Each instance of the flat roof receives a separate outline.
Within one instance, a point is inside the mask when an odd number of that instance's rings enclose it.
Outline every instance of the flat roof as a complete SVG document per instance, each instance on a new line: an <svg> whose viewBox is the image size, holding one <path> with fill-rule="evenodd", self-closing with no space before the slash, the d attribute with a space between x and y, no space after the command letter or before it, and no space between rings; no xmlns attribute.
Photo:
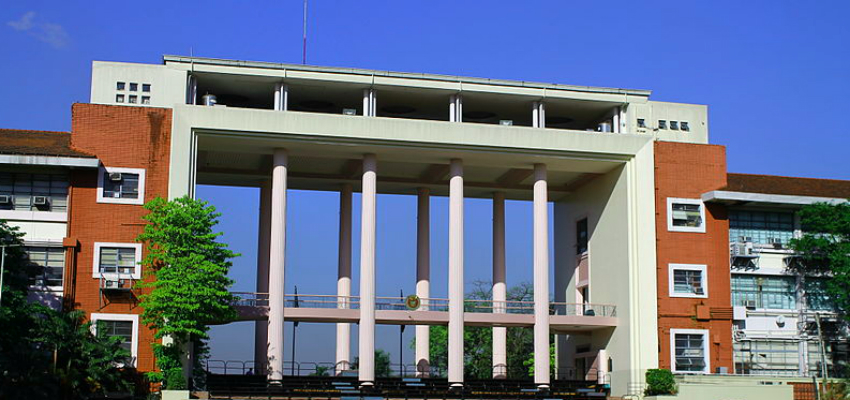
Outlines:
<svg viewBox="0 0 850 400"><path fill-rule="evenodd" d="M355 68L333 67L280 63L249 61L170 55L163 55L163 63L173 62L178 63L215 65L216 66L242 67L266 69L317 72L369 76L376 76L428 80L446 82L529 88L580 92L614 94L620 94L649 97L651 90L597 87L511 80L480 78L434 74L398 72Z"/></svg>
<svg viewBox="0 0 850 400"><path fill-rule="evenodd" d="M727 186L720 191L753 193L798 196L850 199L850 181L842 180L806 178L748 174L728 173L727 178Z"/></svg>
<svg viewBox="0 0 850 400"><path fill-rule="evenodd" d="M71 134L67 132L45 131L12 129L4 129L0 128L0 154L7 155L42 156L86 158L97 159L94 155L71 148Z"/></svg>

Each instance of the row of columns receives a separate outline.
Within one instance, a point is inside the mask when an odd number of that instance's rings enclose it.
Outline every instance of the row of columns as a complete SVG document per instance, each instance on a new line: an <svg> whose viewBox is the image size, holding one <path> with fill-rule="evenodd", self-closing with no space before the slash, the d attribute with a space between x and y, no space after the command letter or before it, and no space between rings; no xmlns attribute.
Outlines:
<svg viewBox="0 0 850 400"><path fill-rule="evenodd" d="M257 290L269 292L269 316L266 330L258 321L255 339L267 347L257 347L255 357L259 360L265 355L268 361L267 369L271 379L281 379L283 375L283 325L287 167L288 155L285 149L275 149L271 183L261 189L261 234L258 248L261 254L269 254L267 264L259 257ZM375 272L377 161L375 154L367 154L363 160L361 215L359 318L359 380L366 386L375 381ZM455 385L462 384L464 371L464 188L462 159L451 159L449 171L449 264L448 381ZM549 385L549 312L547 171L545 164L535 164L534 169L533 241L535 382L541 386ZM349 308L348 298L351 294L351 269L352 185L346 184L341 187L338 279L337 283L338 307ZM505 193L496 192L493 201L493 313L504 313L506 300L505 267ZM420 187L417 194L417 271L416 294L424 299L430 298L430 191ZM506 378L506 327L493 327L493 377ZM337 372L350 368L350 343L351 327L349 323L338 323L336 344ZM429 326L416 326L416 364L420 376L427 376L429 368ZM422 305L424 310L428 308L427 299Z"/></svg>

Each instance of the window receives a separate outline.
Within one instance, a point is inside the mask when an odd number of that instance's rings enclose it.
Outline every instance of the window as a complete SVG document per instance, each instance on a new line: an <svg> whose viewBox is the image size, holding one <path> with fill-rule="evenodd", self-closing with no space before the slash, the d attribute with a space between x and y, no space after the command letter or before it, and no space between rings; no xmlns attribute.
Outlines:
<svg viewBox="0 0 850 400"><path fill-rule="evenodd" d="M138 84L136 83L130 83L129 88L130 91L137 91L138 89Z"/></svg>
<svg viewBox="0 0 850 400"><path fill-rule="evenodd" d="M64 247L32 247L28 246L24 249L27 254L30 262L44 269L29 283L38 288L49 288L53 290L62 290L65 259Z"/></svg>
<svg viewBox="0 0 850 400"><path fill-rule="evenodd" d="M130 365L135 366L137 357L138 347L138 333L139 319L138 315L132 314L113 314L91 313L92 329L95 334L99 329L104 329L107 335L121 338L122 342L121 346L129 351L130 357L124 365Z"/></svg>
<svg viewBox="0 0 850 400"><path fill-rule="evenodd" d="M151 85L149 84L142 84L142 92L148 92L148 94L151 90Z"/></svg>
<svg viewBox="0 0 850 400"><path fill-rule="evenodd" d="M786 247L794 235L794 218L793 213L787 212L771 212L730 210L729 215L729 234L730 242L737 242L742 241L742 238L747 238L755 244L769 245L773 245L777 242Z"/></svg>
<svg viewBox="0 0 850 400"><path fill-rule="evenodd" d="M150 96L142 96L141 100L141 104L149 105L150 103Z"/></svg>
<svg viewBox="0 0 850 400"><path fill-rule="evenodd" d="M145 173L145 169L125 168L101 167L98 180L98 203L133 204L141 205L144 201Z"/></svg>
<svg viewBox="0 0 850 400"><path fill-rule="evenodd" d="M710 371L709 364L709 350L707 344L708 334L708 330L675 329L671 329L671 357L673 368L673 372L686 373L707 373Z"/></svg>
<svg viewBox="0 0 850 400"><path fill-rule="evenodd" d="M670 297L683 297L706 298L708 290L707 285L707 269L706 265L677 264L669 264L669 279Z"/></svg>
<svg viewBox="0 0 850 400"><path fill-rule="evenodd" d="M646 128L646 126L645 119L641 118L637 119L637 124L638 128Z"/></svg>
<svg viewBox="0 0 850 400"><path fill-rule="evenodd" d="M93 278L112 277L126 279L140 279L141 247L141 243L106 243L96 242L94 245L94 259Z"/></svg>
<svg viewBox="0 0 850 400"><path fill-rule="evenodd" d="M658 129L667 129L667 125L666 120L659 120L658 123Z"/></svg>
<svg viewBox="0 0 850 400"><path fill-rule="evenodd" d="M780 341L750 340L750 341L733 342L733 350L735 366L735 372L739 374L754 375L797 375L799 370L799 346L797 342L791 341Z"/></svg>
<svg viewBox="0 0 850 400"><path fill-rule="evenodd" d="M125 82L117 82L117 90L125 90Z"/></svg>
<svg viewBox="0 0 850 400"><path fill-rule="evenodd" d="M761 275L733 274L731 280L732 306L749 306L762 309L796 309L796 278L789 276Z"/></svg>
<svg viewBox="0 0 850 400"><path fill-rule="evenodd" d="M704 206L701 200L694 199L667 198L668 224L668 231L705 233L705 213Z"/></svg>
<svg viewBox="0 0 850 400"><path fill-rule="evenodd" d="M689 127L689 123L687 121L684 121L680 122L680 129L683 131L690 131Z"/></svg>
<svg viewBox="0 0 850 400"><path fill-rule="evenodd" d="M576 249L578 255L582 254L588 250L588 222L586 218L579 220L576 224L576 242L577 240Z"/></svg>
<svg viewBox="0 0 850 400"><path fill-rule="evenodd" d="M135 95L132 95L128 96L128 103L132 104L136 104L137 102L137 96Z"/></svg>
<svg viewBox="0 0 850 400"><path fill-rule="evenodd" d="M678 130L679 128L678 121L670 121L670 129L673 130Z"/></svg>
<svg viewBox="0 0 850 400"><path fill-rule="evenodd" d="M837 309L827 292L827 278L817 277L805 277L805 284L804 282L805 294L806 308L811 310L826 311L836 311Z"/></svg>
<svg viewBox="0 0 850 400"><path fill-rule="evenodd" d="M116 96L116 102L119 103L124 103L124 95L120 94L119 94L117 95Z"/></svg>
<svg viewBox="0 0 850 400"><path fill-rule="evenodd" d="M68 190L68 176L63 174L37 174L0 172L0 195L8 195L8 201L0 204L0 210L33 211L44 211L67 212ZM47 197L47 206L35 204L35 197Z"/></svg>

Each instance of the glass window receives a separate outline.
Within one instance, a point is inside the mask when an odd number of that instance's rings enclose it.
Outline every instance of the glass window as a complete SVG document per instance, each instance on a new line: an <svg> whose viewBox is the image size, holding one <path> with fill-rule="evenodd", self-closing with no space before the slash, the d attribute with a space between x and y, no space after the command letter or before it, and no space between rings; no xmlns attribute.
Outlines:
<svg viewBox="0 0 850 400"><path fill-rule="evenodd" d="M116 173L104 172L103 181L103 197L108 198L124 198L137 199L139 196L139 174L129 173Z"/></svg>
<svg viewBox="0 0 850 400"><path fill-rule="evenodd" d="M119 103L124 103L124 95L120 94L119 94L117 95L116 96L116 102Z"/></svg>
<svg viewBox="0 0 850 400"><path fill-rule="evenodd" d="M132 91L137 91L138 89L138 84L136 83L130 83L129 90Z"/></svg>
<svg viewBox="0 0 850 400"><path fill-rule="evenodd" d="M125 82L117 82L117 90L125 90Z"/></svg>
<svg viewBox="0 0 850 400"><path fill-rule="evenodd" d="M733 351L735 363L735 372L739 374L754 375L798 375L799 349L798 343L790 341L742 341L733 343Z"/></svg>
<svg viewBox="0 0 850 400"><path fill-rule="evenodd" d="M806 277L804 286L805 292L806 308L813 310L828 311L836 311L836 307L830 298L827 292L827 279L819 277Z"/></svg>
<svg viewBox="0 0 850 400"><path fill-rule="evenodd" d="M688 227L699 227L702 225L701 210L701 204L674 203L672 205L672 220L673 226Z"/></svg>
<svg viewBox="0 0 850 400"><path fill-rule="evenodd" d="M130 354L132 354L133 323L132 321L110 320L97 320L97 329L103 329L107 336L117 337L121 339L121 347L125 349ZM131 360L128 360L127 364L132 364Z"/></svg>
<svg viewBox="0 0 850 400"><path fill-rule="evenodd" d="M637 124L638 128L646 128L646 126L645 119L641 118L637 119Z"/></svg>
<svg viewBox="0 0 850 400"><path fill-rule="evenodd" d="M705 360L705 334L674 333L675 349L675 370L681 372L705 372L707 367Z"/></svg>
<svg viewBox="0 0 850 400"><path fill-rule="evenodd" d="M134 273L136 265L136 248L130 248L106 247L101 247L99 262L100 272L104 274L113 273L126 274L130 274Z"/></svg>
<svg viewBox="0 0 850 400"><path fill-rule="evenodd" d="M742 242L746 238L756 244L769 245L779 244L785 248L794 234L794 218L793 213L787 212L774 212L730 210L729 215L729 224L730 228L729 232L730 242Z"/></svg>
<svg viewBox="0 0 850 400"><path fill-rule="evenodd" d="M658 129L667 129L667 124L666 120L659 120L658 123Z"/></svg>
<svg viewBox="0 0 850 400"><path fill-rule="evenodd" d="M142 104L150 105L150 96L142 96L141 103Z"/></svg>
<svg viewBox="0 0 850 400"><path fill-rule="evenodd" d="M670 129L673 130L678 130L679 128L678 121L670 121Z"/></svg>
<svg viewBox="0 0 850 400"><path fill-rule="evenodd" d="M0 204L0 210L49 211L67 212L68 176L63 174L34 174L22 173L0 172L0 195L10 195L10 202ZM47 207L35 205L33 199L37 196L45 196L49 198Z"/></svg>
<svg viewBox="0 0 850 400"><path fill-rule="evenodd" d="M136 95L130 95L128 98L128 103L132 104L136 104L138 99Z"/></svg>
<svg viewBox="0 0 850 400"><path fill-rule="evenodd" d="M577 254L582 254L588 250L588 222L586 218L585 218L576 222L576 230L577 244L576 246L577 250Z"/></svg>
<svg viewBox="0 0 850 400"><path fill-rule="evenodd" d="M149 84L143 84L142 87L142 91L145 92L150 92L151 90L151 85Z"/></svg>
<svg viewBox="0 0 850 400"><path fill-rule="evenodd" d="M689 123L686 121L681 121L680 124L680 129L683 131L689 131Z"/></svg>
<svg viewBox="0 0 850 400"><path fill-rule="evenodd" d="M698 270L684 269L674 269L673 280L674 293L704 295L702 271Z"/></svg>
<svg viewBox="0 0 850 400"><path fill-rule="evenodd" d="M732 300L733 306L754 306L755 308L774 309L796 309L796 277L778 276L733 274L731 282Z"/></svg>
<svg viewBox="0 0 850 400"><path fill-rule="evenodd" d="M65 259L64 253L64 249L60 247L26 247L25 250L29 258L29 261L43 268L43 271L31 281L31 285L39 287L56 287L61 288L63 284L64 263Z"/></svg>

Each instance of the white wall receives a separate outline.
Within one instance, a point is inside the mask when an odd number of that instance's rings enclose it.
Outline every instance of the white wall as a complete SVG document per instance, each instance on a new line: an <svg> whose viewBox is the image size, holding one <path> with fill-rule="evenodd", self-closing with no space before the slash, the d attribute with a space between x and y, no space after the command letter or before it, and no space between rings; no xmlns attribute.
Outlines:
<svg viewBox="0 0 850 400"><path fill-rule="evenodd" d="M110 62L94 61L92 66L91 103L100 104L139 106L144 106L140 103L134 104L127 104L126 95L133 94L138 95L140 100L142 95L149 95L152 101L146 106L162 107L172 107L176 104L185 104L187 72L171 69L163 65L141 64ZM140 92L142 83L151 84L151 93ZM128 87L122 91L115 89L118 81L127 83ZM120 93L125 94L125 103L116 103L116 95ZM137 92L128 91L131 82L140 84Z"/></svg>

